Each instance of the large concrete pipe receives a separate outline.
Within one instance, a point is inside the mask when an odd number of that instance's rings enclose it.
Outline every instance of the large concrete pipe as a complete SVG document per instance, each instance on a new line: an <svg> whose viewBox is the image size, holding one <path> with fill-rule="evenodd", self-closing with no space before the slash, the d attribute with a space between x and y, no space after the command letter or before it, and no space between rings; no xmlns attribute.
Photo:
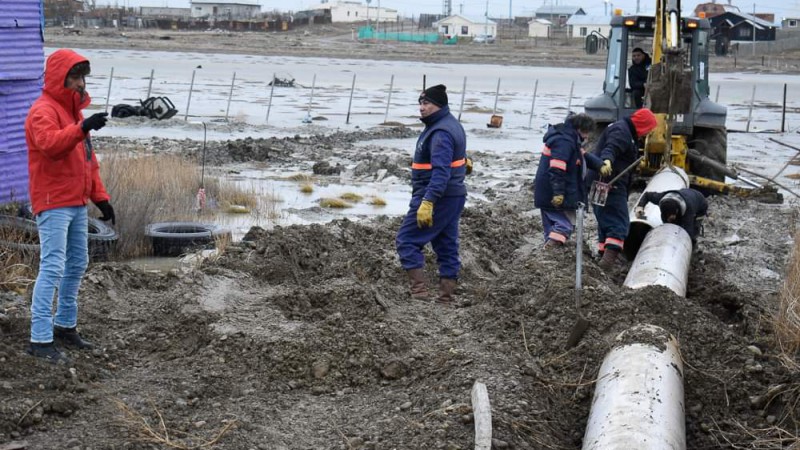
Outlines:
<svg viewBox="0 0 800 450"><path fill-rule="evenodd" d="M648 232L662 223L659 205L649 204L645 206L646 219L640 219L636 218L632 210L630 214L630 226L629 233L626 239L623 251L628 260L633 260L642 244ZM662 192L683 189L689 187L689 180L687 174L682 169L675 167L665 167L655 174L647 185L644 192ZM641 197L637 198L637 204Z"/></svg>
<svg viewBox="0 0 800 450"><path fill-rule="evenodd" d="M667 223L656 227L647 234L633 262L624 282L624 286L635 289L653 285L665 286L680 296L685 298L688 281L688 276L692 250L691 238L685 230L679 226Z"/></svg>
<svg viewBox="0 0 800 450"><path fill-rule="evenodd" d="M682 361L676 339L663 329L657 326L641 324L623 332L617 337L613 348L605 358L599 372L590 415L583 443L583 450L686 450Z"/></svg>

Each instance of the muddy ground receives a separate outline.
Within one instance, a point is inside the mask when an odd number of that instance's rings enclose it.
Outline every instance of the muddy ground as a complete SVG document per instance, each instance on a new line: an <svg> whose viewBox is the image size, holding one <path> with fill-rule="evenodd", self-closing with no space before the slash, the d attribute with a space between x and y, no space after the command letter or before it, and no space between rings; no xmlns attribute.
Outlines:
<svg viewBox="0 0 800 450"><path fill-rule="evenodd" d="M586 245L582 305L592 324L578 347L568 350L564 346L576 318L574 299L575 252L543 253L539 215L531 208L530 179L515 179L499 190L484 167L533 163L481 154L470 182L472 191L491 200L473 202L462 217L462 275L455 309L409 299L393 245L400 218L381 217L360 221L340 220L321 225L256 228L220 256L193 269L177 269L162 273L140 270L123 261L91 265L81 291L80 328L100 346L92 352L70 351L72 366L53 366L25 355L29 318L26 297L6 292L0 298L0 445L23 445L30 449L137 449L210 447L224 449L463 449L474 447L470 391L475 380L486 383L492 404L494 449L573 449L581 446L598 369L616 334L640 322L664 326L679 339L684 363L687 448L696 449L737 448L784 448L796 442L800 373L785 366L774 343L773 320L795 225L793 208L725 197L711 199L711 217L693 259L686 299L658 286L635 292L620 286L625 274L604 275ZM412 130L382 128L349 134L209 143L208 150L218 168L250 157L278 165L346 158L351 169L369 155L354 143L375 138L413 136ZM197 142L160 140L155 144L105 137L104 146L140 151L176 151L196 158ZM435 257L428 252L427 276L435 282ZM408 164L398 153L397 160L368 170Z"/></svg>
<svg viewBox="0 0 800 450"><path fill-rule="evenodd" d="M794 208L726 197L713 197L706 232L693 256L687 298L657 287L634 291L621 287L625 272L604 275L589 247L594 225L589 219L581 307L592 324L576 349L564 348L576 318L574 299L575 251L543 253L539 214L532 208L529 176L495 178L491 172L536 165L533 154L496 155L480 153L468 185L482 199L471 199L461 224L463 269L454 309L407 298L405 278L393 249L399 217L251 230L243 241L228 246L222 255L198 266L161 272L141 270L124 261L91 264L83 284L80 303L80 330L99 345L93 352L69 351L73 365L53 366L25 355L29 323L27 295L0 293L0 448L95 450L186 448L252 449L473 449L470 391L475 380L486 383L492 405L494 449L577 449L581 444L599 367L617 333L642 322L660 325L678 337L684 362L687 449L785 448L797 443L800 373L784 361L775 345L773 323L796 224ZM310 175L318 162L344 161L349 173L366 177L385 169L397 183L406 182L410 151L381 149L365 140L414 137L419 129L383 128L313 136L209 142L207 162L220 170L258 160L274 167L303 167ZM175 152L197 159L203 143L188 140L97 138L98 147L146 153ZM427 275L435 282L435 256L427 253ZM317 174L318 179L342 180L342 174ZM83 47L77 42L63 41L65 46Z"/></svg>

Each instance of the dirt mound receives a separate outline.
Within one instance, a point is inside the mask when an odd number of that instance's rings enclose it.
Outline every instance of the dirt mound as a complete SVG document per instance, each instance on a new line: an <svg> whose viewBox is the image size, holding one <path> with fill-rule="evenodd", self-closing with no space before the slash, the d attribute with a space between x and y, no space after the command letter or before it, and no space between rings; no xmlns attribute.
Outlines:
<svg viewBox="0 0 800 450"><path fill-rule="evenodd" d="M657 287L634 291L621 287L623 273L608 277L597 268L586 246L582 309L592 324L578 346L568 351L564 345L576 319L574 299L574 250L548 254L542 250L540 221L513 199L466 210L462 223L462 278L458 288L459 306L452 308L407 299L405 275L399 268L393 246L399 218L379 218L369 222L336 221L329 224L253 229L241 243L229 246L225 254L195 270L174 270L165 274L142 272L118 263L92 265L81 294L81 331L101 344L94 352L70 352L74 367L51 366L23 354L29 321L26 302L14 294L1 297L0 377L4 400L0 406L0 443L23 440L33 448L147 448L158 439L186 445L214 441L219 449L360 448L471 448L473 435L469 390L476 379L485 382L492 400L495 448L579 448L587 421L596 373L616 334L640 322L662 326L679 338L684 363L687 448L718 448L725 445L760 448L789 437L779 429L793 430L798 376L781 365L773 344L770 320L777 302L778 279L745 277L765 264L785 265L786 246L767 246L761 229L788 230L789 212L733 199L714 199L711 211L717 211L694 258L687 299ZM428 277L435 282L435 255L426 253ZM758 219L729 222L725 214ZM730 241L731 226L742 240Z"/></svg>

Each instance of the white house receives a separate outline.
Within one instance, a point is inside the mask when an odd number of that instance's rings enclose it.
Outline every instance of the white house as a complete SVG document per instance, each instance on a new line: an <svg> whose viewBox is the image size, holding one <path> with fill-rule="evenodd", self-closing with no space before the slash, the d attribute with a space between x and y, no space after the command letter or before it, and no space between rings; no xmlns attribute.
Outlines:
<svg viewBox="0 0 800 450"><path fill-rule="evenodd" d="M584 39L595 30L607 38L609 37L611 28L610 24L611 16L574 15L567 20L566 24L569 29L568 36L575 39Z"/></svg>
<svg viewBox="0 0 800 450"><path fill-rule="evenodd" d="M433 26L442 34L448 36L473 37L481 35L496 36L497 27L497 23L484 17L472 17L456 14L445 18L433 23Z"/></svg>
<svg viewBox="0 0 800 450"><path fill-rule="evenodd" d="M196 18L202 18L206 17L221 20L229 20L248 19L256 17L261 12L261 6L254 0L240 0L233 2L227 2L216 0L191 0L191 17Z"/></svg>
<svg viewBox="0 0 800 450"><path fill-rule="evenodd" d="M528 22L528 37L545 38L549 38L551 35L551 28L553 24L552 22L546 19L534 19Z"/></svg>
<svg viewBox="0 0 800 450"><path fill-rule="evenodd" d="M399 14L396 9L381 7L380 8L357 1L338 0L337 2L324 1L320 4L309 7L308 10L330 10L331 20L334 23L341 23L364 22L368 21L373 22L397 22Z"/></svg>

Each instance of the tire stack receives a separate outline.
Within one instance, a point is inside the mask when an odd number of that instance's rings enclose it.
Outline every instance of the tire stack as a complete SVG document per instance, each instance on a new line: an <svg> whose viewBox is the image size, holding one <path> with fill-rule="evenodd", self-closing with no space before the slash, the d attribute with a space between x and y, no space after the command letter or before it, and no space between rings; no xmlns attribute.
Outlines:
<svg viewBox="0 0 800 450"><path fill-rule="evenodd" d="M37 260L40 252L38 229L37 223L33 220L27 218L5 215L0 215L0 246L13 251L21 252L25 255L37 255ZM117 231L97 219L89 217L88 244L90 262L107 261L118 239Z"/></svg>

